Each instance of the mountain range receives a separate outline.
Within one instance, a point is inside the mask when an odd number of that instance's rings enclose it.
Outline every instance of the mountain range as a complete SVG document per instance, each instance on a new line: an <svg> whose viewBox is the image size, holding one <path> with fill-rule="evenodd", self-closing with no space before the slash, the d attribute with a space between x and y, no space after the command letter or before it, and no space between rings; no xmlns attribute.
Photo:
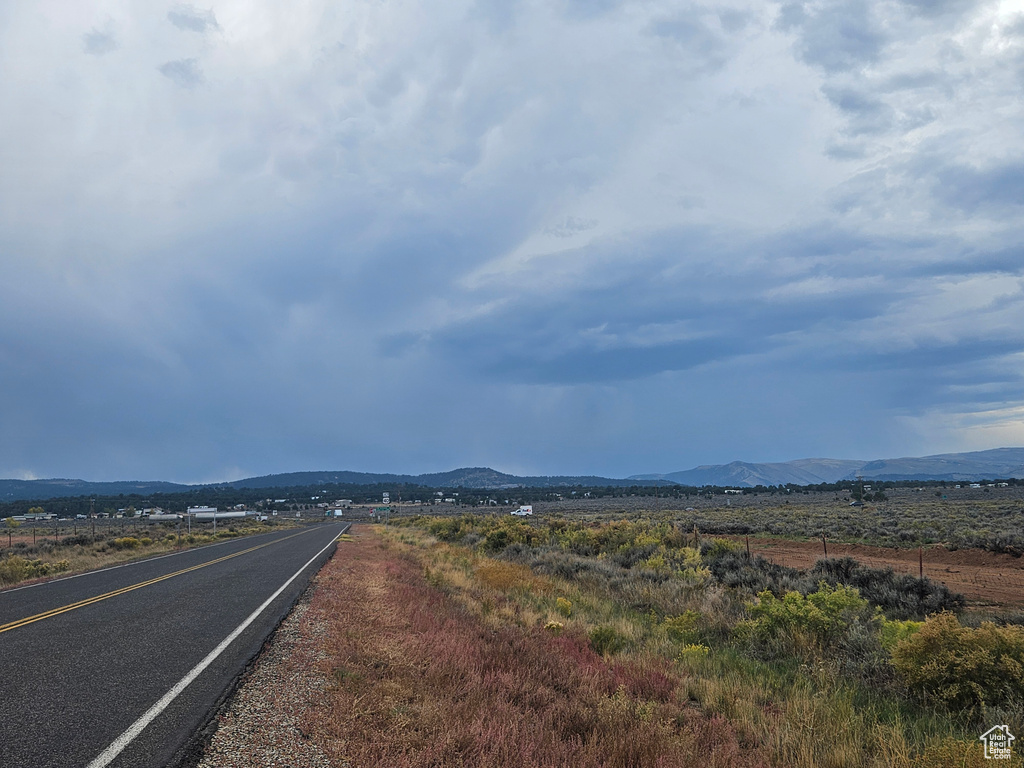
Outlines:
<svg viewBox="0 0 1024 768"><path fill-rule="evenodd" d="M818 458L769 463L732 462L724 465L705 465L673 473L636 475L625 478L608 478L596 476L514 476L488 468L463 468L447 472L415 475L370 473L347 471L313 471L268 475L215 484L191 485L157 481L129 481L95 482L74 479L0 480L0 500L7 501L92 495L101 496L186 492L218 487L282 489L322 484L367 485L407 484L433 488L499 489L521 487L616 486L675 484L690 486L751 487L759 485L813 485L862 478L878 481L921 480L967 482L991 479L1024 478L1024 448L999 448L984 451L865 461Z"/></svg>
<svg viewBox="0 0 1024 768"><path fill-rule="evenodd" d="M751 463L738 461L722 465L704 465L688 470L661 475L651 474L633 476L638 480L658 480L693 486L717 486L750 487L758 485L811 485L851 480L859 476L876 481L971 481L1024 477L1024 448L1000 448L983 451L865 461L828 459L802 459L778 463Z"/></svg>

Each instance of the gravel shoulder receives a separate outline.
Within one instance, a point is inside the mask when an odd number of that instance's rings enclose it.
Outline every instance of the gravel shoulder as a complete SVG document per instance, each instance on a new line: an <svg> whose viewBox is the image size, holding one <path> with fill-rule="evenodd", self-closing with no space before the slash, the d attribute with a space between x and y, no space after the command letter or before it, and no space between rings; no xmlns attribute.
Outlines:
<svg viewBox="0 0 1024 768"><path fill-rule="evenodd" d="M319 670L323 654L324 621L315 618L310 609L310 602L319 582L316 577L312 584L266 645L216 719L216 729L196 768L331 768L332 763L305 734L300 726L301 713L322 695L328 684Z"/></svg>

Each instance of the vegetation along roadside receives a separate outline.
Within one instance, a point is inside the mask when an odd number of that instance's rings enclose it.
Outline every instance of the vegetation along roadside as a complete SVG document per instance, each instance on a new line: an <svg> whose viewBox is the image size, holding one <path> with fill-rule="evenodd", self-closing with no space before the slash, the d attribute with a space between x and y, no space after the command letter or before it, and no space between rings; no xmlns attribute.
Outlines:
<svg viewBox="0 0 1024 768"><path fill-rule="evenodd" d="M82 572L181 549L190 548L231 538L262 533L274 528L292 525L287 522L259 522L242 520L220 525L215 532L210 524L194 525L190 533L175 525L160 523L127 526L104 525L97 527L84 523L69 533L66 524L63 532L46 525L20 524L8 518L0 529L0 589L25 582L55 576Z"/></svg>
<svg viewBox="0 0 1024 768"><path fill-rule="evenodd" d="M528 522L508 517L469 515L445 518L413 518L390 528L360 526L319 577L308 615L324 651L315 662L327 684L299 717L301 731L333 764L359 766L525 765L642 766L652 765L891 766L984 766L980 734L999 723L1024 733L1024 628L1007 619L994 623L963 612L963 598L938 584L835 558L800 572L747 556L738 542L703 537L667 523L636 521L585 523L555 518Z"/></svg>

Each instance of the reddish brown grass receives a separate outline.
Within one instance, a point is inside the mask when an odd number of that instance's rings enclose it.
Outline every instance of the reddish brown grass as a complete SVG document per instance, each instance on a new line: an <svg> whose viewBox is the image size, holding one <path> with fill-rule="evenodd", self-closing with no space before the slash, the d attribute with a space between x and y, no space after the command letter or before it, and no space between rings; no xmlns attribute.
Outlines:
<svg viewBox="0 0 1024 768"><path fill-rule="evenodd" d="M768 764L755 749L742 745L727 720L702 714L682 700L678 675L667 661L607 661L593 651L584 638L567 633L557 637L540 629L488 625L426 580L422 566L410 555L388 549L372 531L363 527L322 572L310 611L327 619L328 633L323 671L333 681L323 702L306 710L302 729L340 766L571 766L674 767L760 766Z"/></svg>

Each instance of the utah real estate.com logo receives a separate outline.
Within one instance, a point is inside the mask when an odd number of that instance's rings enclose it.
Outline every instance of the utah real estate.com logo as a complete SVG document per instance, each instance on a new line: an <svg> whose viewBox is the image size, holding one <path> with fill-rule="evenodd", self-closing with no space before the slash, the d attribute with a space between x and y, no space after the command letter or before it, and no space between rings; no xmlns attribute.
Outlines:
<svg viewBox="0 0 1024 768"><path fill-rule="evenodd" d="M1007 725L996 725L979 737L984 744L984 755L985 759L1002 759L1009 760L1011 757L1011 743L1016 738L1011 734Z"/></svg>

